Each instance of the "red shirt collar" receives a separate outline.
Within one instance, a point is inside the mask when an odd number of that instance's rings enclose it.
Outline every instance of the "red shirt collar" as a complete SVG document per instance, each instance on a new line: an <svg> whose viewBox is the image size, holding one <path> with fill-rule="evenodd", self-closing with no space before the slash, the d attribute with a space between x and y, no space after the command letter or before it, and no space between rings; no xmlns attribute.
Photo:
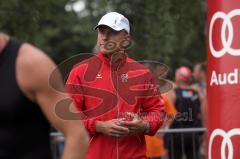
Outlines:
<svg viewBox="0 0 240 159"><path fill-rule="evenodd" d="M99 51L97 54L97 55L100 59L104 61L105 64L110 65L110 59L105 56L103 52ZM127 54L123 54L126 55L120 59L122 60L116 60L116 63L113 65L117 64L115 65L121 64L122 65L126 63L127 59Z"/></svg>

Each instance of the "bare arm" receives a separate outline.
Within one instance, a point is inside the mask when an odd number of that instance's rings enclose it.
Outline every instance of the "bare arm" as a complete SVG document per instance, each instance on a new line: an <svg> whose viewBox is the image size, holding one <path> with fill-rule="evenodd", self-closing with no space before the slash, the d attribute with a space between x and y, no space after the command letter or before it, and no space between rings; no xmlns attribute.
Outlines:
<svg viewBox="0 0 240 159"><path fill-rule="evenodd" d="M0 32L0 54L6 45L9 39L9 36L4 33Z"/></svg>
<svg viewBox="0 0 240 159"><path fill-rule="evenodd" d="M28 97L39 105L46 116L50 123L64 134L66 141L63 157L63 159L82 159L85 157L88 145L89 138L85 129L81 121L79 120L64 120L58 117L55 112L55 107L57 103L63 99L69 98L65 93L58 92L49 86L49 77L50 75L56 67L54 63L41 51L34 47L28 44L23 44L20 50L20 53L17 60L17 80L20 87L23 91ZM60 88L64 88L60 73L59 76L55 82L56 86Z"/></svg>

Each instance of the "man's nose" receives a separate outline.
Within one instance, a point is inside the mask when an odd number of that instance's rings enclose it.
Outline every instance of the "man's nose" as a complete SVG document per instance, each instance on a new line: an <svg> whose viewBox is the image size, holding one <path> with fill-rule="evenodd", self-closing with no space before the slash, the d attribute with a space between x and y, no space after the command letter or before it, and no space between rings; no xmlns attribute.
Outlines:
<svg viewBox="0 0 240 159"><path fill-rule="evenodd" d="M102 33L102 39L103 41L107 41L109 36L108 37L108 33L106 31L103 35Z"/></svg>

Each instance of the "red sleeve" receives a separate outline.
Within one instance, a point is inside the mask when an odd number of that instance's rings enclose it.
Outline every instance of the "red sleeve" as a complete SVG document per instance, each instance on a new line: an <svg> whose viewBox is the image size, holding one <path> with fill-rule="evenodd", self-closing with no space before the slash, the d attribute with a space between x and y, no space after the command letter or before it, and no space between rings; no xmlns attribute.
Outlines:
<svg viewBox="0 0 240 159"><path fill-rule="evenodd" d="M166 113L165 112L165 107L163 103L164 103L161 96L159 91L158 90L158 85L157 85L155 80L153 80L153 77L149 77L151 78L147 80L148 87L151 86L151 88L149 88L149 96L144 98L143 101L142 106L143 110L141 110L145 113L142 118L149 123L149 130L147 134L150 135L154 135L160 127L163 124Z"/></svg>
<svg viewBox="0 0 240 159"><path fill-rule="evenodd" d="M72 98L75 105L78 111L83 111L84 109L84 96L80 94L72 93L68 91L68 86L72 85L77 86L78 89L81 89L81 81L79 75L83 74L76 68L74 68L71 72L67 80L66 85L67 88L66 89L69 94ZM93 117L92 119L89 119L83 120L83 122L87 130L90 135L94 135L96 134L96 130L95 125L96 121Z"/></svg>

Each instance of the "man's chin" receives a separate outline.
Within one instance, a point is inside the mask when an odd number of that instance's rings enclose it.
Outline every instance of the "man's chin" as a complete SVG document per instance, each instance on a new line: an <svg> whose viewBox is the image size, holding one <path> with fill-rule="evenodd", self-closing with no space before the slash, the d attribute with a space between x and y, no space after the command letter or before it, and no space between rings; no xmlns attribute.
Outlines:
<svg viewBox="0 0 240 159"><path fill-rule="evenodd" d="M114 53L116 51L114 50L108 50L102 49L101 52L106 55L109 55Z"/></svg>
<svg viewBox="0 0 240 159"><path fill-rule="evenodd" d="M100 52L103 52L101 53L108 55L106 54L111 54L111 52L110 51L106 51L104 50Z"/></svg>

